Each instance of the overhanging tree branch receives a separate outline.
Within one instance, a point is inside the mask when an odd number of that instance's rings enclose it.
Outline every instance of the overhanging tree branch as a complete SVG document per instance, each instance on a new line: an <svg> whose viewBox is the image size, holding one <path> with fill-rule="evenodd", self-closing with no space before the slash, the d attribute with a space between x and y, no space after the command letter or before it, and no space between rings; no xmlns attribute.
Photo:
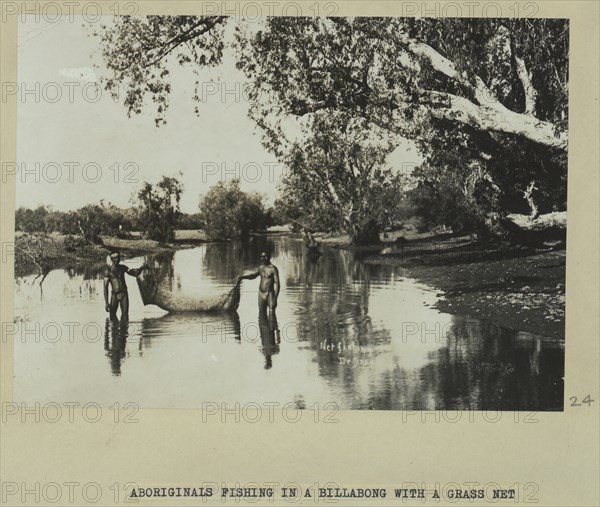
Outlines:
<svg viewBox="0 0 600 507"><path fill-rule="evenodd" d="M429 106L426 111L437 118L457 121L484 131L497 132L521 136L538 143L550 147L560 149L566 149L568 140L566 131L557 135L555 127L552 123L540 121L529 115L514 112L505 108L501 110L480 106L463 97L443 92L431 91L420 95L420 104Z"/></svg>
<svg viewBox="0 0 600 507"><path fill-rule="evenodd" d="M490 90L479 76L474 76L470 79L463 73L459 72L453 62L442 55L429 45L414 41L404 35L403 40L410 52L425 58L434 69L468 89L473 93L476 103L466 98L444 92L432 91L420 95L420 104L435 103L429 112L435 117L457 121L491 132L498 132L523 136L542 145L566 151L568 140L567 132L558 132L554 124L536 119L533 115L535 108L535 92L523 60L516 57L518 72L524 87L526 96L526 113L517 113L505 107ZM422 98L428 95L428 99L423 102Z"/></svg>
<svg viewBox="0 0 600 507"><path fill-rule="evenodd" d="M150 67L156 64L180 45L203 35L225 20L225 15L213 18L203 18L186 31L176 35L166 42L161 44L162 50L152 61L144 65L144 67ZM194 32L199 26L206 25L201 30Z"/></svg>

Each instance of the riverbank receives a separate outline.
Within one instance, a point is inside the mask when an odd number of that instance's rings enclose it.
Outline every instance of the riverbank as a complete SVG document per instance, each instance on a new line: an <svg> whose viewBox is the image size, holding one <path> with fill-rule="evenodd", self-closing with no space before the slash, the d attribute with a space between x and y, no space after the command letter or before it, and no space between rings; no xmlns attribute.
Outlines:
<svg viewBox="0 0 600 507"><path fill-rule="evenodd" d="M87 263L94 264L106 261L108 255L114 251L119 251L123 259L145 255L188 248L207 242L205 237L201 231L176 231L175 240L171 243L166 243L145 239L138 235L133 235L129 238L119 238L108 236L101 236L102 245L85 242L80 238L54 233L28 240L22 235L16 236L15 257L15 276L24 276L32 274L38 274L42 268L48 270L65 268Z"/></svg>
<svg viewBox="0 0 600 507"><path fill-rule="evenodd" d="M436 304L436 308L443 312L471 317L496 323L504 327L528 332L557 339L565 339L565 291L566 251L549 249L539 250L515 246L503 241L482 242L469 236L454 236L449 234L419 233L413 229L388 233L380 246L354 247L350 245L350 238L345 235L319 235L318 240L323 246L347 248L367 254L366 263L396 266L408 275L439 289L444 297Z"/></svg>
<svg viewBox="0 0 600 507"><path fill-rule="evenodd" d="M565 330L565 284L566 250L537 250L512 246L504 242L481 242L468 237L455 237L447 235L408 239L400 244L389 244L378 254L368 258L366 262L396 266L407 270L407 274L443 291L444 297L435 305L440 311L468 316L497 323L501 326L564 340Z"/></svg>

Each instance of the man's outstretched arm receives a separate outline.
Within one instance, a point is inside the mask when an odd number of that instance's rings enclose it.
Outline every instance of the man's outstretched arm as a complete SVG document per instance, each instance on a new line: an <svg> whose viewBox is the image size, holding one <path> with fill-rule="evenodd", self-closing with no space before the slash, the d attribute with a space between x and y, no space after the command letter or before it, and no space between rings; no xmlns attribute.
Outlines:
<svg viewBox="0 0 600 507"><path fill-rule="evenodd" d="M236 280L238 281L246 279L251 280L249 279L254 279L261 275L259 270L257 270L253 272L245 275L239 275Z"/></svg>
<svg viewBox="0 0 600 507"><path fill-rule="evenodd" d="M127 274L128 274L135 277L139 276L144 270L149 269L150 269L148 265L145 262L141 267L132 269L128 268L125 266Z"/></svg>

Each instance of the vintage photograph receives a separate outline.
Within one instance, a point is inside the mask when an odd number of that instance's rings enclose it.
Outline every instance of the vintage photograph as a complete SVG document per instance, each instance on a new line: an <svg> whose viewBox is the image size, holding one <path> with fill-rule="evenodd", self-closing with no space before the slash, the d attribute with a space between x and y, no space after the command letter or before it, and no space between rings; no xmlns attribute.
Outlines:
<svg viewBox="0 0 600 507"><path fill-rule="evenodd" d="M564 411L565 297L569 95L569 21L565 19L485 18L144 16L122 12L114 16L21 16L18 29L17 82L8 92L17 96L17 162L10 168L16 180L15 246L14 399L20 402L134 403L141 408L196 408L245 404L330 410L383 410Z"/></svg>

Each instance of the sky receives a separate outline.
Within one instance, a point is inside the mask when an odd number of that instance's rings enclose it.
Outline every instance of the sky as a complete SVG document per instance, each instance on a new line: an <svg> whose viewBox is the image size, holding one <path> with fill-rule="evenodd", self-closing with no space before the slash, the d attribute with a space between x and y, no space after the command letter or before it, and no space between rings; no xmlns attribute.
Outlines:
<svg viewBox="0 0 600 507"><path fill-rule="evenodd" d="M270 204L277 196L277 186L285 168L260 144L260 132L247 116L249 105L244 96L244 75L235 68L233 57L227 52L222 65L211 69L199 69L200 81L204 83L204 100L199 104L192 101L194 77L191 70L176 66L170 67L172 88L166 125L156 128L152 107L128 119L125 107L95 85L99 77L109 75L101 56L99 42L83 24L81 19L65 17L55 24L28 15L19 25L17 64L17 205L32 208L44 203L64 212L103 200L121 207L129 207L131 195L146 181L156 183L164 175L179 175L184 187L181 204L182 212L193 213L198 211L199 196L219 181L240 177L242 190L262 192ZM388 159L388 165L393 167L410 166L420 161L413 144L405 140ZM199 116L194 113L194 105L199 105Z"/></svg>

